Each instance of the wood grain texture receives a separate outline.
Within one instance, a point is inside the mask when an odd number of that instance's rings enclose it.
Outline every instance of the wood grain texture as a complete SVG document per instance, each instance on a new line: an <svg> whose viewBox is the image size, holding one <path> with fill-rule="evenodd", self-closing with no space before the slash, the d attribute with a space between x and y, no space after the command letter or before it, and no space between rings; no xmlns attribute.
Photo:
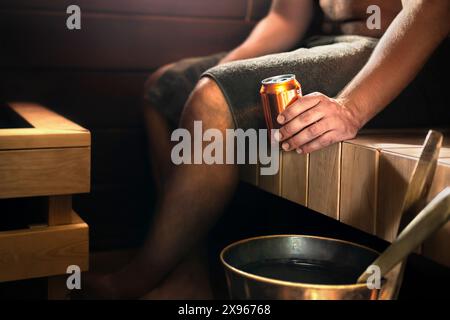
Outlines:
<svg viewBox="0 0 450 320"><path fill-rule="evenodd" d="M307 206L308 178L308 169L309 155L300 155L295 152L288 152L282 151L281 166L281 196L284 198L304 206Z"/></svg>
<svg viewBox="0 0 450 320"><path fill-rule="evenodd" d="M40 105L33 103L26 103L14 102L8 104L10 109L30 124L33 128L0 129L0 150L28 149L41 148L73 147L90 146L91 141L90 132L77 124Z"/></svg>
<svg viewBox="0 0 450 320"><path fill-rule="evenodd" d="M341 163L342 143L337 143L321 150L310 154L309 167L308 201L308 207L314 210L336 219L339 219L339 210L340 176Z"/></svg>
<svg viewBox="0 0 450 320"><path fill-rule="evenodd" d="M450 254L447 246L450 244L450 224L447 224L427 241L423 244L422 251L424 255L436 261L445 265L450 266ZM436 195L446 187L450 185L450 164L446 163L445 158L440 158L438 164L428 196L427 201L428 202ZM407 169L399 169L400 173L404 170L409 171L420 156L421 148L401 148L397 149L389 149L390 157L391 160L403 165ZM448 155L450 149L445 147L440 150L439 155L445 157Z"/></svg>
<svg viewBox="0 0 450 320"><path fill-rule="evenodd" d="M77 222L73 220L74 216L72 213L72 195L64 195L62 196L52 196L48 197L48 225L51 226L63 225L75 223Z"/></svg>
<svg viewBox="0 0 450 320"><path fill-rule="evenodd" d="M78 265L84 271L88 269L88 252L89 248L88 233L88 226L84 223L77 224L10 231L0 232L0 282L7 281L27 279L61 274L65 274L66 270L69 265Z"/></svg>
<svg viewBox="0 0 450 320"><path fill-rule="evenodd" d="M347 143L343 143L342 152L341 186L340 197L340 221L374 235L375 233L377 202L379 151L374 149Z"/></svg>
<svg viewBox="0 0 450 320"><path fill-rule="evenodd" d="M393 241L397 235L397 227L400 219L404 196L417 160L411 157L402 157L397 154L390 153L389 151L381 151L379 170L378 195L378 205L376 221L376 235L388 241Z"/></svg>
<svg viewBox="0 0 450 320"><path fill-rule="evenodd" d="M26 128L22 129L0 129L0 150L29 149L40 148L63 147L76 147L89 146L91 142L90 132L81 131L73 131L53 129L43 129Z"/></svg>
<svg viewBox="0 0 450 320"><path fill-rule="evenodd" d="M424 255L446 266L450 267L450 223L447 223L445 226L429 238L423 245L423 255ZM437 167L432 186L431 186L427 201L428 202L446 187L450 186L450 163L439 163Z"/></svg>
<svg viewBox="0 0 450 320"><path fill-rule="evenodd" d="M7 104L18 114L28 122L35 128L42 129L65 130L71 130L76 131L87 132L87 130L77 124L50 110L38 104L25 102L12 102Z"/></svg>
<svg viewBox="0 0 450 320"><path fill-rule="evenodd" d="M420 131L417 133L402 134L390 133L384 133L381 130L380 133L376 134L375 133L362 135L359 136L354 139L347 141L347 143L364 146L376 149L410 148L418 148L422 146L427 133L426 131Z"/></svg>
<svg viewBox="0 0 450 320"><path fill-rule="evenodd" d="M232 49L242 42L256 23L240 20L181 18L154 16L130 16L83 13L81 30L68 30L65 25L67 16L64 12L42 12L14 11L0 13L0 37L7 50L0 51L0 66L14 68L41 67L79 68L93 70L151 70L168 63L192 56L203 56Z"/></svg>
<svg viewBox="0 0 450 320"><path fill-rule="evenodd" d="M83 147L81 148L66 148L23 150L0 151L0 198L8 198L32 196L40 196L69 194L90 192L90 147Z"/></svg>
<svg viewBox="0 0 450 320"><path fill-rule="evenodd" d="M283 153L281 152L280 151L279 158L280 169L276 175L263 175L262 176L260 172L257 173L259 174L258 179L258 187L266 191L276 195L281 195L281 169L282 159Z"/></svg>
<svg viewBox="0 0 450 320"><path fill-rule="evenodd" d="M422 150L422 148L393 148L388 150L392 153L395 153L416 158L419 158ZM439 154L439 159L442 159L444 162L446 158L450 158L450 148L446 147L442 147Z"/></svg>

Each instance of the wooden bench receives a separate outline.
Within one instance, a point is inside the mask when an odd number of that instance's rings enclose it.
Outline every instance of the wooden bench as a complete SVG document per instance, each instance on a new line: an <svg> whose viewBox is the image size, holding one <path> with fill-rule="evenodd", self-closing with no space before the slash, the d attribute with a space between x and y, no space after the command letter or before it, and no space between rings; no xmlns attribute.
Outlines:
<svg viewBox="0 0 450 320"><path fill-rule="evenodd" d="M258 166L244 166L241 171L241 179L262 189L307 207L359 229L389 241L393 240L395 236L394 226L400 215L400 208L404 194L415 164L418 159L427 131L412 130L406 131L386 131L381 130L364 133L352 140L336 144L308 155L299 155L294 152L281 152L279 174L275 176L260 176ZM422 254L450 267L450 224L448 224L422 246ZM450 135L444 131L445 139L429 196L429 200L445 187L450 185Z"/></svg>
<svg viewBox="0 0 450 320"><path fill-rule="evenodd" d="M91 140L89 131L41 106L28 103L13 103L8 106L1 106L26 125L16 128L14 122L9 128L0 128L0 199L40 197L45 198L46 221L38 225L30 225L27 229L0 231L0 282L52 276L66 274L67 266L78 265L81 270L88 270L89 241L88 226L72 209L72 194L90 192L90 150ZM33 207L32 210L41 210L42 208ZM27 212L17 212L18 215L23 215ZM0 224L2 216L0 211Z"/></svg>

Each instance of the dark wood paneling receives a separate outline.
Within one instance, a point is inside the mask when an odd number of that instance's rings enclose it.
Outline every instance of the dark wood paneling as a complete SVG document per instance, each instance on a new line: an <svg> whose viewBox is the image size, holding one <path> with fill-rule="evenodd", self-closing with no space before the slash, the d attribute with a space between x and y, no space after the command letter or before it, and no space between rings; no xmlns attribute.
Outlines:
<svg viewBox="0 0 450 320"><path fill-rule="evenodd" d="M80 6L82 14L88 12L105 12L125 14L142 14L153 15L176 16L203 17L217 17L233 19L244 19L247 8L247 0L143 0L45 0L2 0L0 3L0 9L39 10L50 10L65 13L66 9L69 5L76 5ZM268 0L257 0L257 2L266 1Z"/></svg>
<svg viewBox="0 0 450 320"><path fill-rule="evenodd" d="M252 6L251 19L254 20L259 20L265 16L268 12L270 8L271 4L271 0L253 0Z"/></svg>
<svg viewBox="0 0 450 320"><path fill-rule="evenodd" d="M132 17L98 14L83 14L82 30L67 30L64 14L44 12L12 12L10 13L0 13L0 39L2 39L2 49L0 53L0 67L64 67L97 69L151 69L187 56L199 56L231 49L241 42L246 37L254 24L241 21L209 20L203 19L150 17L146 16Z"/></svg>
<svg viewBox="0 0 450 320"><path fill-rule="evenodd" d="M150 72L120 72L68 71L15 70L10 71L3 71L0 80L0 97L7 101L35 101L47 106L84 127L90 129L123 128L131 128L142 127L141 100L143 93L143 85Z"/></svg>
<svg viewBox="0 0 450 320"><path fill-rule="evenodd" d="M148 157L148 147L146 141L145 131L137 129L133 130L129 129L109 129L105 130L95 130L91 131L92 137L92 154L93 158L92 165L92 185L116 184L131 185L140 182L146 182L151 183L151 179L144 178L144 173L149 172L150 164Z"/></svg>
<svg viewBox="0 0 450 320"><path fill-rule="evenodd" d="M136 183L132 185L117 184L111 185L99 185L93 186L90 194L74 196L74 208L90 227L90 247L95 250L134 246L139 245L144 238L148 229L148 226L152 218L153 205L155 201L155 196L149 183Z"/></svg>

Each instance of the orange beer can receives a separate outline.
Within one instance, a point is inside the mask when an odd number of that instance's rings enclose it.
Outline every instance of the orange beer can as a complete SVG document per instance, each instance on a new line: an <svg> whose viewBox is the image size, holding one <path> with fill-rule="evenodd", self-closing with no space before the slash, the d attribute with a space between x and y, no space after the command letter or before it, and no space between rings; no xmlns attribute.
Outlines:
<svg viewBox="0 0 450 320"><path fill-rule="evenodd" d="M276 120L279 114L285 110L290 105L302 96L301 84L296 79L295 74L286 74L263 79L260 91L266 124L270 134L270 129L278 129L281 127Z"/></svg>

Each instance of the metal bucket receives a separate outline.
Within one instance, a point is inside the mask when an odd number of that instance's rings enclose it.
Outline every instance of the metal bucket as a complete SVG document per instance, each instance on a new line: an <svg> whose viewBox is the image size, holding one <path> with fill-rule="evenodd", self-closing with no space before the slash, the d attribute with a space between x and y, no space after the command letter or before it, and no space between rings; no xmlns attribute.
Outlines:
<svg viewBox="0 0 450 320"><path fill-rule="evenodd" d="M378 300L380 290L368 288L366 284L356 284L356 278L375 260L379 253L369 248L346 241L312 236L294 235L277 235L260 237L243 240L232 244L222 250L220 257L225 269L229 292L232 299L273 299L296 300Z"/></svg>

